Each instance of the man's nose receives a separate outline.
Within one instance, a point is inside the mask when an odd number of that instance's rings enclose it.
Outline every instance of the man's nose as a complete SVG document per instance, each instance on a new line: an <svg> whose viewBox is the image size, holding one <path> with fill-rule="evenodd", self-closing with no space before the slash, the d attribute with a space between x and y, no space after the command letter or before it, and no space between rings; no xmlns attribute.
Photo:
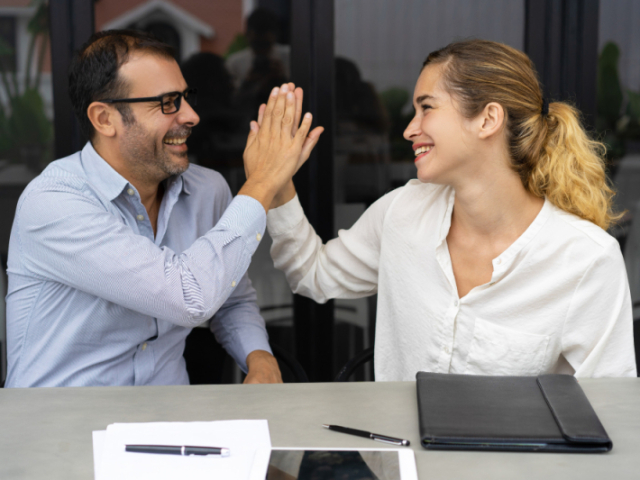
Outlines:
<svg viewBox="0 0 640 480"><path fill-rule="evenodd" d="M179 109L177 120L179 124L184 125L194 126L198 124L200 120L199 116L193 109L189 102L183 99L180 110Z"/></svg>

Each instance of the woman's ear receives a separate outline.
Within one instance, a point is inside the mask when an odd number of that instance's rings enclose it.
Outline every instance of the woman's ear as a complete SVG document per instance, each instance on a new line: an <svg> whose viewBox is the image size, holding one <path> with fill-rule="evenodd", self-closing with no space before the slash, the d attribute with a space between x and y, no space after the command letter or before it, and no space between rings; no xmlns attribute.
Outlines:
<svg viewBox="0 0 640 480"><path fill-rule="evenodd" d="M116 135L116 130L114 110L111 106L101 102L93 102L88 106L87 113L88 117L97 133L106 137L112 137Z"/></svg>
<svg viewBox="0 0 640 480"><path fill-rule="evenodd" d="M479 138L484 139L488 138L502 131L504 125L505 115L504 108L498 103L492 102L487 104L479 116L480 124Z"/></svg>

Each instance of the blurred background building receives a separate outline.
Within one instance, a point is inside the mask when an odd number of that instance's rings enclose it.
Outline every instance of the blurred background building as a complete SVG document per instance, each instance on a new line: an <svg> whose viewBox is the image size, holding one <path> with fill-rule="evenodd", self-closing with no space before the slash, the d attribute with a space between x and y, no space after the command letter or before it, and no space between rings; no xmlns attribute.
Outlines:
<svg viewBox="0 0 640 480"><path fill-rule="evenodd" d="M593 135L607 143L609 176L618 189L617 207L628 212L623 221L611 230L625 252L634 301L640 302L640 129L640 1L631 0L322 0L0 0L0 263L5 271L8 240L17 200L27 183L54 159L81 149L83 142L66 96L67 69L72 53L95 31L119 27L148 31L172 46L189 85L198 88L200 124L188 141L191 161L221 171L235 194L244 181L242 154L249 123L272 87L290 79L305 88L305 106L327 130L310 161L295 178L301 200L314 227L325 240L334 236L339 228L348 228L371 202L414 177L413 152L401 135L413 112L410 98L421 66L428 53L460 38L482 38L503 42L528 53L538 69L547 97L576 103ZM330 380L346 360L372 344L375 327L375 297L321 304L292 295L281 273L274 270L269 255L270 240L266 234L249 270L273 341L299 358L313 380ZM224 354L216 352L207 329L197 329L189 340L186 355L194 382L240 381L239 373L229 366L221 373L208 371L211 363L220 364ZM4 352L4 322L0 317L0 341ZM371 378L371 370L359 373L357 379ZM7 368L2 355L2 379Z"/></svg>

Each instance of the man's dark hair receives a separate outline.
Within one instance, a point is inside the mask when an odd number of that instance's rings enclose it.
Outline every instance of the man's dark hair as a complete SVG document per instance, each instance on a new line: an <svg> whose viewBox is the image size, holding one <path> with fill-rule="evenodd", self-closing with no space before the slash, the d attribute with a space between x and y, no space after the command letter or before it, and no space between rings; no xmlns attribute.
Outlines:
<svg viewBox="0 0 640 480"><path fill-rule="evenodd" d="M92 102L116 98L127 98L129 87L119 73L120 67L128 61L130 55L140 51L170 59L174 59L174 52L172 48L146 33L130 30L108 30L95 33L75 54L70 67L69 80L69 94L74 111L80 123L82 133L92 141L95 134L95 130L87 115L87 109ZM116 102L115 106L122 116L124 124L132 124L134 120L129 104Z"/></svg>

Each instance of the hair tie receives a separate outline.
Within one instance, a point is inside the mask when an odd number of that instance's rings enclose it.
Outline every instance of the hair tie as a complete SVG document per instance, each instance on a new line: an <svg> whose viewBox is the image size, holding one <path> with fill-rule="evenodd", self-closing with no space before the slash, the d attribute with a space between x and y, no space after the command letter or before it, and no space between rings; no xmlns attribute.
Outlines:
<svg viewBox="0 0 640 480"><path fill-rule="evenodd" d="M545 117L548 116L549 110L549 102L547 98L543 97L541 114Z"/></svg>

